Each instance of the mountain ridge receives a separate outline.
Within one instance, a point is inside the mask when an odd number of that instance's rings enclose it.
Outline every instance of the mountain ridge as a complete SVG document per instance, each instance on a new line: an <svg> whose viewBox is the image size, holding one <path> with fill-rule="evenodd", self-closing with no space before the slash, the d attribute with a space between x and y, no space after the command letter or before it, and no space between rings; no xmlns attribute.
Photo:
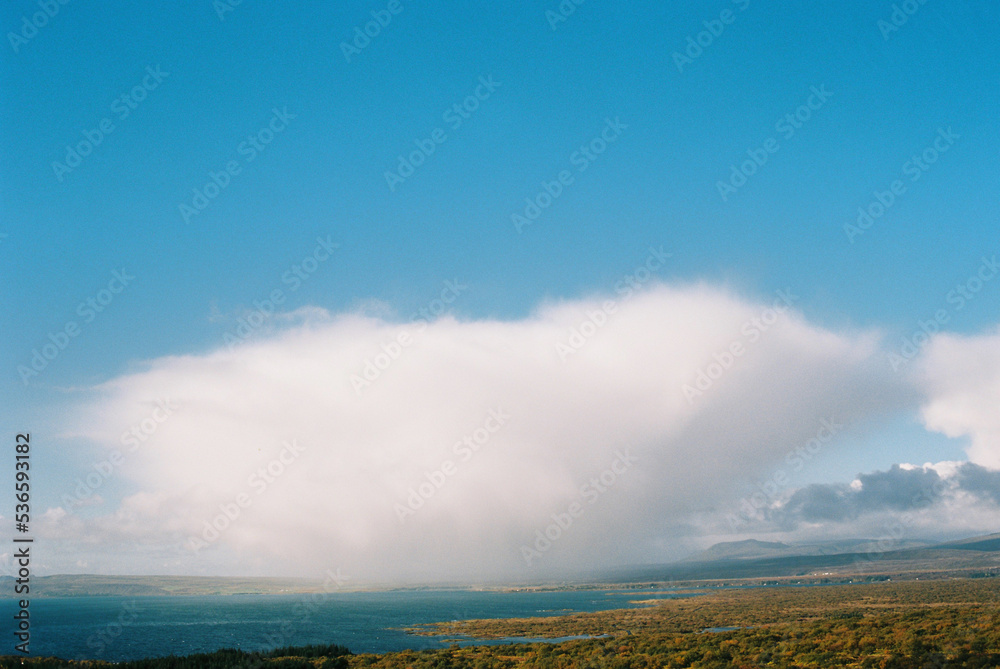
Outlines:
<svg viewBox="0 0 1000 669"><path fill-rule="evenodd" d="M918 541L894 541L889 545L872 539L851 539L801 544L789 544L751 539L717 543L698 553L673 563L624 566L560 580L558 587L581 587L619 583L707 581L791 577L807 577L820 580L882 574L909 574L913 577L958 575L969 576L1000 576L1000 533L937 543ZM331 591L329 580L288 577L233 577L211 576L63 574L31 577L31 597L217 595L262 594L296 594ZM348 587L336 586L337 591L474 588L482 586L451 584L404 586L352 584ZM15 598L12 575L0 576L0 598ZM520 583L493 587L525 586Z"/></svg>

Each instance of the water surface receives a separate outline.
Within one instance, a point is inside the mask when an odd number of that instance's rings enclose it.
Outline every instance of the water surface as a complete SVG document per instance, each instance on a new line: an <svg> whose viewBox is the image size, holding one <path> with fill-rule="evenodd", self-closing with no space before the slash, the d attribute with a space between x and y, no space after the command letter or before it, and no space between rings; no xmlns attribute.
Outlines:
<svg viewBox="0 0 1000 669"><path fill-rule="evenodd" d="M31 654L72 659L99 659L116 661L213 651L225 647L259 650L280 646L331 643L345 645L356 653L438 648L454 637L423 637L406 634L401 628L427 623L479 618L550 616L634 606L631 600L679 596L659 592L588 590L545 592L404 591L300 595L258 595L40 598L31 601ZM8 621L15 611L14 600L0 601L0 614ZM12 640L0 654L14 654Z"/></svg>

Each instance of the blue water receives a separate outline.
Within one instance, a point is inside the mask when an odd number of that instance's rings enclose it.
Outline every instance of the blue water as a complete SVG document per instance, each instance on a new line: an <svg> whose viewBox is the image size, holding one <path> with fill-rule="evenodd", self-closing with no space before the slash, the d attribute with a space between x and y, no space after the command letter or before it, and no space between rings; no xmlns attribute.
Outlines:
<svg viewBox="0 0 1000 669"><path fill-rule="evenodd" d="M272 595L38 598L31 601L31 655L115 661L212 651L231 646L255 651L279 646L330 643L345 645L355 653L437 648L448 645L444 638L414 636L397 629L418 624L465 619L562 615L567 613L630 607L630 600L670 596L633 590L627 591L493 592L446 591L410 591L316 594L314 602L309 595ZM14 600L0 601L0 616L9 621L16 610ZM12 640L0 647L0 655L14 654Z"/></svg>

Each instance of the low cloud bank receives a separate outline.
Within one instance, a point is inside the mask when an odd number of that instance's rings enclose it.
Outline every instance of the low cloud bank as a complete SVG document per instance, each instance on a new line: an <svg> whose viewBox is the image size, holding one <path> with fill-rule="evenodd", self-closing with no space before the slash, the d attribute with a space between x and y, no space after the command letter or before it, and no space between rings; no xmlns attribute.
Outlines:
<svg viewBox="0 0 1000 669"><path fill-rule="evenodd" d="M163 358L94 389L94 399L79 410L78 432L95 444L95 458L121 453L116 471L132 492L118 499L95 496L88 507L52 509L41 532L88 562L98 563L108 549L123 557L112 571L314 575L339 567L354 578L374 581L521 578L624 563L665 561L681 557L686 540L699 535L698 519L734 505L747 481L759 480L832 418L842 427L825 448L836 450L839 438L920 401L912 383L889 370L875 332L836 333L810 324L795 309L791 290L758 302L706 285L655 285L643 291L543 305L529 318L513 321L439 319L429 323L396 323L381 317L313 312L307 322L286 327L258 340L200 355ZM982 464L997 464L997 417L967 392L998 391L998 364L991 376L944 340L931 344L925 378L931 391L924 414L929 429L973 436L970 457ZM896 468L860 479L862 487L814 486L792 493L781 510L781 525L850 521L870 509L900 511L914 494L933 489L938 470ZM985 499L998 493L989 470L958 468L962 490ZM957 359L976 371L967 384L939 369ZM123 440L136 425L142 438L134 448ZM165 419L155 409L167 400L177 408ZM994 340L981 345L1000 360Z"/></svg>

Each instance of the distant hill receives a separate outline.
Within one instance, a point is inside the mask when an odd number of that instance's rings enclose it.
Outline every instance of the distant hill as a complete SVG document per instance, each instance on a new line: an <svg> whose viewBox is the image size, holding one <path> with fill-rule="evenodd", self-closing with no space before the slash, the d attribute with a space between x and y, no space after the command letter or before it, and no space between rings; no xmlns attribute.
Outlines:
<svg viewBox="0 0 1000 669"><path fill-rule="evenodd" d="M316 580L289 578L242 578L175 576L114 576L86 575L56 575L31 577L31 597L117 596L198 595L279 594L314 592L322 589L322 583ZM0 579L0 597L13 597L13 577L3 575Z"/></svg>
<svg viewBox="0 0 1000 669"><path fill-rule="evenodd" d="M854 539L797 545L751 540L715 544L704 551L679 562L659 565L639 565L613 570L603 576L615 582L714 580L804 576L838 578L853 575L897 573L928 574L1000 575L1000 533L957 541L935 544L917 541L877 541L869 539Z"/></svg>
<svg viewBox="0 0 1000 669"><path fill-rule="evenodd" d="M749 540L718 543L687 559L670 564L629 566L606 571L598 575L582 572L561 581L562 587L577 587L584 584L757 579L789 577L806 577L816 580L837 580L867 575L949 576L1000 576L1000 533L954 541L932 544L916 541L879 542L871 539L854 539L798 544ZM323 582L313 579L285 578L249 578L170 576L51 575L31 578L31 597L198 595L295 594L323 591ZM0 599L13 597L13 577L0 575ZM370 586L365 589L392 589L387 586ZM359 590L357 584L343 590ZM462 588L454 582L446 587Z"/></svg>
<svg viewBox="0 0 1000 669"><path fill-rule="evenodd" d="M801 544L788 544L777 542L765 542L753 539L748 539L742 541L717 543L705 550L687 558L682 562L702 562L720 560L833 555L847 553L866 553L884 550L884 546L880 547L877 541L869 539L849 539ZM891 548L897 550L926 547L931 546L929 542L910 540L893 541Z"/></svg>
<svg viewBox="0 0 1000 669"><path fill-rule="evenodd" d="M940 549L953 549L964 550L987 551L1000 551L1000 532L994 534L957 541L944 543L933 546L933 548Z"/></svg>
<svg viewBox="0 0 1000 669"><path fill-rule="evenodd" d="M744 559L793 554L795 549L787 544L776 542L764 542L752 539L740 541L718 543L699 553L684 560L687 562L698 562L729 559Z"/></svg>

